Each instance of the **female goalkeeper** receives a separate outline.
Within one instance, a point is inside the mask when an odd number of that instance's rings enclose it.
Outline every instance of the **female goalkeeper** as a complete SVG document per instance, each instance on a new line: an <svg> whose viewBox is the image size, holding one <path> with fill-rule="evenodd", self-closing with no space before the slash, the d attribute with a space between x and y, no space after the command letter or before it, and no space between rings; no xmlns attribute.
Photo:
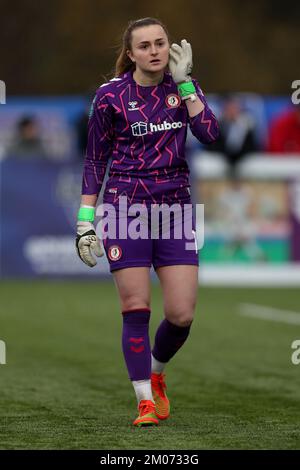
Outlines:
<svg viewBox="0 0 300 470"><path fill-rule="evenodd" d="M112 159L103 199L104 204L111 204L118 216L116 234L110 234L102 241L119 295L123 321L122 346L129 377L132 382L138 402L138 417L133 421L134 426L157 425L160 419L169 418L170 405L166 392L164 368L188 338L194 314L198 282L198 256L195 239L192 249L187 249L188 235L175 236L175 216L171 217L169 238L163 236L165 222L159 225L158 231L148 237L119 236L120 223L128 227L134 218L120 209L120 201L125 199L129 206L137 203L146 208L171 205L175 203L181 207L191 204L188 166L185 157L185 144L188 125L196 138L202 143L214 142L218 135L218 124L196 80L191 78L192 64L192 46L185 40L171 46L167 28L158 19L146 18L131 22L124 33L122 49L116 63L115 78L104 84L97 90L92 106L88 127L88 142L84 167L81 204L78 215L77 234L76 242L78 253L83 262L92 267L96 264L92 252L97 256L103 255L100 241L95 232L94 221L95 208L110 156ZM149 337L150 303L150 269L152 264L161 283L164 301L164 318L156 332L154 346L151 351ZM150 214L144 220L150 234Z"/></svg>

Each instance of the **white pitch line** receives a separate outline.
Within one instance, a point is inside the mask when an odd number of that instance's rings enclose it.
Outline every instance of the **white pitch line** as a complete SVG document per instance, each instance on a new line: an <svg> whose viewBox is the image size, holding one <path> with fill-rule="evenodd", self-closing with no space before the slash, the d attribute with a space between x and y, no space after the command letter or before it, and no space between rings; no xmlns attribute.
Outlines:
<svg viewBox="0 0 300 470"><path fill-rule="evenodd" d="M284 323L296 325L300 325L300 313L296 312L278 309L276 308L253 304L239 304L239 315L257 318L262 320L266 320Z"/></svg>

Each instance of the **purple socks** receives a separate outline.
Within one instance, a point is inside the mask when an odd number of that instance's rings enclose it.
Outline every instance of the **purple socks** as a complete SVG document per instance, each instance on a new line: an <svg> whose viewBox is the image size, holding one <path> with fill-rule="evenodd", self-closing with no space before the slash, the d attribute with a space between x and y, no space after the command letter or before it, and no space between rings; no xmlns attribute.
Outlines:
<svg viewBox="0 0 300 470"><path fill-rule="evenodd" d="M146 308L127 311L122 312L123 316L122 348L129 375L130 381L149 380L151 377L151 351L149 335L149 330L150 310ZM154 346L152 353L155 359L160 362L166 363L172 358L185 342L189 334L191 325L183 328L171 323L165 318L161 323L156 333Z"/></svg>
<svg viewBox="0 0 300 470"><path fill-rule="evenodd" d="M123 316L123 321L122 344L123 352L128 371L129 377L131 381L148 380L151 378L151 351L149 335L149 330L150 310L145 308L146 309L141 309L126 311L122 312Z"/></svg>
<svg viewBox="0 0 300 470"><path fill-rule="evenodd" d="M152 353L155 359L160 362L166 363L172 358L185 342L189 334L191 325L184 327L180 327L170 322L165 318L161 323L156 333L154 347Z"/></svg>

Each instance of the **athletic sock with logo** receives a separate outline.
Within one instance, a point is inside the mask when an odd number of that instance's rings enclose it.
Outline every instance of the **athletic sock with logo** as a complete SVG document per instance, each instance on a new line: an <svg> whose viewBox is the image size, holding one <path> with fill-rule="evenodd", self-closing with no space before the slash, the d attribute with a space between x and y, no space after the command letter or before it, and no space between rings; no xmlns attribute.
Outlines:
<svg viewBox="0 0 300 470"><path fill-rule="evenodd" d="M153 400L151 388L151 351L149 335L149 331L150 309L136 309L138 310L123 311L122 349L127 367L129 377L133 384L138 402L143 399L148 400Z"/></svg>

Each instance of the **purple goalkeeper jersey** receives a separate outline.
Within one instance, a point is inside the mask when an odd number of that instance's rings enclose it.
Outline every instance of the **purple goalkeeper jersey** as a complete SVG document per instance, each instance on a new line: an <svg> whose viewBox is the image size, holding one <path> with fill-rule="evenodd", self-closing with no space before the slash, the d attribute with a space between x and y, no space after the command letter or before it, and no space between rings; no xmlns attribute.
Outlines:
<svg viewBox="0 0 300 470"><path fill-rule="evenodd" d="M134 203L154 204L159 203L187 203L190 199L189 170L185 155L185 144L188 124L192 133L200 142L205 144L215 141L218 136L218 123L207 103L197 81L193 79L198 96L205 106L203 111L190 119L186 105L179 97L177 86L170 73L165 72L162 82L155 86L139 86L133 78L133 72L129 71L118 78L113 79L99 87L92 105L88 127L88 142L85 158L82 189L82 194L99 194L103 181L109 158L111 157L111 164L103 198L104 202L117 203L120 196L126 196L129 204Z"/></svg>

